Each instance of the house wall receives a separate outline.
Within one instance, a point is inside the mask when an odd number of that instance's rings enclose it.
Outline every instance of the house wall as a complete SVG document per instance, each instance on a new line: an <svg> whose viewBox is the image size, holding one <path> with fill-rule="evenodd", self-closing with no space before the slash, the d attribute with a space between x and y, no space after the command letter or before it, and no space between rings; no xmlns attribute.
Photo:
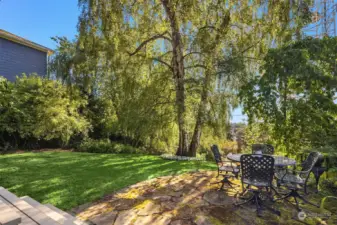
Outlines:
<svg viewBox="0 0 337 225"><path fill-rule="evenodd" d="M47 72L47 53L16 43L0 37L0 76L3 76L9 80L14 81L16 76L24 73L28 74L32 73L36 73L42 76L45 76Z"/></svg>

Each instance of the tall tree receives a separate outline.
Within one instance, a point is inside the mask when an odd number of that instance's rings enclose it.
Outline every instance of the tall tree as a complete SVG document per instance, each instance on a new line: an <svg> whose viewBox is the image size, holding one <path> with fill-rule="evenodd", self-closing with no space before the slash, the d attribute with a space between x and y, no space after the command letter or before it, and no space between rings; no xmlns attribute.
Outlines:
<svg viewBox="0 0 337 225"><path fill-rule="evenodd" d="M241 1L235 2L206 0L202 1L188 0L184 1L172 0L152 0L136 1L122 0L118 1L106 0L78 0L82 10L79 26L80 33L79 46L83 48L88 41L95 37L97 46L96 51L101 58L100 65L110 68L110 72L115 76L131 69L128 67L141 64L149 66L148 74L156 67L162 67L172 74L172 82L174 86L175 96L176 119L179 129L179 140L177 154L195 156L200 142L201 132L206 120L210 93L214 93L213 85L220 68L236 67L229 65L240 59L251 58L264 52L267 46L286 37L290 37L297 27L302 25L302 19L306 1ZM195 102L197 106L187 104L192 96L196 96L199 92L199 99ZM236 80L226 73L226 80ZM235 69L242 71L243 66ZM237 74L233 69L231 75ZM190 144L188 136L192 136ZM189 115L195 117L190 120Z"/></svg>

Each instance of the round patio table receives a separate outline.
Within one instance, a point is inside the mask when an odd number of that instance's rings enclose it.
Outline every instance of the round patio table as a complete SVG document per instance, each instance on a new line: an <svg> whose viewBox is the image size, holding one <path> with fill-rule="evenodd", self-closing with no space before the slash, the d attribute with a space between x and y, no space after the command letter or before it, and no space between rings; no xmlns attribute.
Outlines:
<svg viewBox="0 0 337 225"><path fill-rule="evenodd" d="M280 167L296 165L296 160L292 159L282 156L274 155L270 155L275 159L274 164L274 166L276 166ZM243 154L228 154L227 157L228 159L236 162L240 162L240 159Z"/></svg>

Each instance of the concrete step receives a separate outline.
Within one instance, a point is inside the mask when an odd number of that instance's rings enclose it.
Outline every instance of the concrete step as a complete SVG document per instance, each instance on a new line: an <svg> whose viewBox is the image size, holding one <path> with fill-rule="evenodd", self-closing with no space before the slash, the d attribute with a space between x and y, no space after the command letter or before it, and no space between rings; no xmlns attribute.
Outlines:
<svg viewBox="0 0 337 225"><path fill-rule="evenodd" d="M20 216L21 220L21 221L20 225L38 225L37 223L30 218L25 214L15 207L9 202L1 196L0 195L0 200L4 203L10 208L14 211Z"/></svg>
<svg viewBox="0 0 337 225"><path fill-rule="evenodd" d="M20 215L4 202L0 200L0 224L3 225L17 225L21 223L21 219Z"/></svg>
<svg viewBox="0 0 337 225"><path fill-rule="evenodd" d="M14 206L21 211L38 224L43 225L58 225L60 224L50 218L45 214L32 206L25 201L19 198L15 195L7 190L1 187L0 188L0 196L9 202Z"/></svg>
<svg viewBox="0 0 337 225"><path fill-rule="evenodd" d="M45 204L45 206L46 206L52 210L62 215L70 221L72 221L74 224L79 225L89 225L89 223L83 221L61 210L50 204Z"/></svg>
<svg viewBox="0 0 337 225"><path fill-rule="evenodd" d="M55 221L60 224L67 225L74 225L74 223L61 214L42 204L33 199L28 196L24 196L19 198L25 201L29 204L35 208L39 210L49 217Z"/></svg>

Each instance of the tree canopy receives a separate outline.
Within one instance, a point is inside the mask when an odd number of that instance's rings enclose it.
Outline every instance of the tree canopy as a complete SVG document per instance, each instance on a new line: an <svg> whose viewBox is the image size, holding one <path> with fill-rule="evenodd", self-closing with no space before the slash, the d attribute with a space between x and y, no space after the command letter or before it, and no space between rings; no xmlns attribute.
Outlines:
<svg viewBox="0 0 337 225"><path fill-rule="evenodd" d="M271 45L288 40L303 27L310 16L308 8L309 1L249 1L245 2L219 1L198 1L150 0L140 1L78 0L82 11L79 24L78 52L86 57L98 57L97 66L105 72L104 81L111 85L108 89L108 94L113 104L132 104L127 97L131 92L132 100L141 93L134 90L148 82L156 86L163 84L160 104L155 106L156 110L162 111L162 107L169 109L171 114L175 114L174 119L170 118L170 126L177 126L178 143L177 154L194 156L199 145L203 127L210 125L217 119L216 125L224 126L228 123L231 104L235 102L235 94L238 87L244 83L251 69L257 65L256 61L262 56ZM214 84L220 73L221 77L221 91L217 91ZM226 133L217 131L222 127L215 126L212 135ZM144 117L155 118L150 114L145 114Z"/></svg>
<svg viewBox="0 0 337 225"><path fill-rule="evenodd" d="M270 49L264 59L264 63L259 74L242 89L241 94L245 110L251 121L270 124L272 129L272 137L276 142L279 147L293 153L302 149L307 148L329 145L336 145L337 109L335 102L335 94L337 90L336 70L337 48L337 38L314 39L309 37L275 49Z"/></svg>

